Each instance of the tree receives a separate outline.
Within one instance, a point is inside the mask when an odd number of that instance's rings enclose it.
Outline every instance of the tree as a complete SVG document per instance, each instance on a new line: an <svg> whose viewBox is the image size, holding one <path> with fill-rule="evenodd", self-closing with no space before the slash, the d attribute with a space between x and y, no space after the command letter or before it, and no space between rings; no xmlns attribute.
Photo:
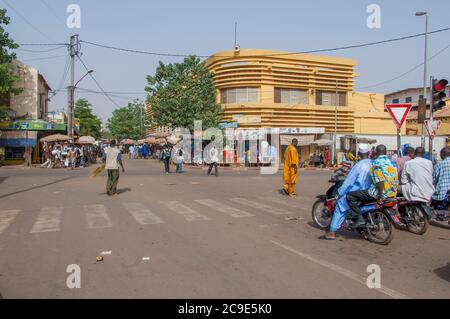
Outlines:
<svg viewBox="0 0 450 319"><path fill-rule="evenodd" d="M128 106L124 107L114 110L110 119L108 119L107 127L112 137L119 140L127 138L134 139L139 139L144 137L145 131L145 127L147 126L148 122L146 114L143 103L137 100L136 99L133 103L129 103Z"/></svg>
<svg viewBox="0 0 450 319"><path fill-rule="evenodd" d="M22 92L22 89L14 87L14 84L21 78L14 74L11 69L11 63L16 57L15 53L8 51L19 47L9 36L9 32L8 34L3 27L10 23L10 18L6 15L7 11L6 9L0 9L0 120L9 120L9 102L11 95L16 95Z"/></svg>
<svg viewBox="0 0 450 319"><path fill-rule="evenodd" d="M145 90L150 93L147 100L151 105L154 115L152 125L168 126L174 128L180 127L187 128L192 132L194 128L194 120L201 120L203 128L216 127L221 117L221 108L216 102L216 97L212 74L198 58L193 55L184 59L183 63L177 63L165 65L160 61L154 76L147 76L148 85Z"/></svg>
<svg viewBox="0 0 450 319"><path fill-rule="evenodd" d="M74 111L74 118L80 119L80 135L88 135L93 137L97 139L101 137L100 131L101 133L101 120L97 116L92 113L93 111L91 107L92 105L85 99L80 99L76 101Z"/></svg>

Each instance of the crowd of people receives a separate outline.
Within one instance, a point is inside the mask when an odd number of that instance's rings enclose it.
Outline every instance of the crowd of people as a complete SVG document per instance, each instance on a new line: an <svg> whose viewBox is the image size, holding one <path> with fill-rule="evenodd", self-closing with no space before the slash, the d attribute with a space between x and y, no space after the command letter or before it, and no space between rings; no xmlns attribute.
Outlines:
<svg viewBox="0 0 450 319"><path fill-rule="evenodd" d="M94 146L89 146L85 145L61 143L56 142L54 143L44 143L43 148L43 162L40 167L54 168L61 167L66 167L71 169L75 169L77 167L83 167L88 166L94 159L95 161L96 151Z"/></svg>
<svg viewBox="0 0 450 319"><path fill-rule="evenodd" d="M361 204L375 202L379 203L397 197L399 194L410 201L438 204L443 201L450 189L450 147L444 147L440 153L441 161L434 165L431 161L425 158L425 149L421 147L414 148L408 147L405 151L403 156L388 157L386 147L379 144L375 149L374 159L370 158L370 152L367 144L359 144L358 156L359 160L351 169L342 185L338 190L338 199L336 208L332 218L330 227L324 238L332 240L336 238L336 232L341 226L347 215L357 224L364 224L360 209Z"/></svg>

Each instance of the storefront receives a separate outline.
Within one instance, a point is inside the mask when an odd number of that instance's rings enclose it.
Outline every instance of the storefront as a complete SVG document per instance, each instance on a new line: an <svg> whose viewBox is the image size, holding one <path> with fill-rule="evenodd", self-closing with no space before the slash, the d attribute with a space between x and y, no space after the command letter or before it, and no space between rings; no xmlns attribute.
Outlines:
<svg viewBox="0 0 450 319"><path fill-rule="evenodd" d="M66 132L66 124L50 123L43 121L13 121L11 122L1 122L0 125L1 132L0 139L0 147L4 149L6 164L20 164L24 162L26 152L32 152L32 163L39 163L41 159L41 149L39 141L42 137L52 134Z"/></svg>

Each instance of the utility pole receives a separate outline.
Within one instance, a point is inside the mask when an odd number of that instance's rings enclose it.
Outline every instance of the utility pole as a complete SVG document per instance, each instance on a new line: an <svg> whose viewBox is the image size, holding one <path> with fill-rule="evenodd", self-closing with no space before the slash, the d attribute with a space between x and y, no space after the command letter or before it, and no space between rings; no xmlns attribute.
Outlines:
<svg viewBox="0 0 450 319"><path fill-rule="evenodd" d="M415 16L425 16L425 36L424 57L424 64L423 85L423 98L425 101L425 106L426 104L426 98L427 94L426 90L427 84L426 86L427 76L427 66L428 44L428 17L427 12L416 12ZM422 124L421 146L425 148L425 137L426 139L425 130L425 125L423 122ZM425 112L425 118L426 116L426 110ZM430 104L430 106L432 102L431 100Z"/></svg>
<svg viewBox="0 0 450 319"><path fill-rule="evenodd" d="M73 138L74 132L73 124L74 120L73 118L74 102L74 93L75 89L74 85L75 69L75 57L78 53L78 35L72 35L70 38L70 43L69 52L71 60L70 65L70 85L68 88L68 114L67 135Z"/></svg>
<svg viewBox="0 0 450 319"><path fill-rule="evenodd" d="M432 76L430 76L430 117L429 122L431 126L433 122L433 114L434 98L433 93L434 77ZM432 162L433 160L433 136L432 132L429 132L429 157Z"/></svg>
<svg viewBox="0 0 450 319"><path fill-rule="evenodd" d="M337 125L337 114L339 102L338 83L337 79L336 81L336 88L335 95L336 93L335 102L335 106L334 125L333 143L332 146L332 162L333 166L335 165L336 145Z"/></svg>

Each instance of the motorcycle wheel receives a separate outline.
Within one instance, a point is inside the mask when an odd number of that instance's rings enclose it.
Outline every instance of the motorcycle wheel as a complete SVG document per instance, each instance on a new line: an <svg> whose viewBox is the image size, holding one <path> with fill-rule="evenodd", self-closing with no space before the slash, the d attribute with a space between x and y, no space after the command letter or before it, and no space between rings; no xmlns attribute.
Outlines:
<svg viewBox="0 0 450 319"><path fill-rule="evenodd" d="M408 219L405 219L407 226L408 231L415 234L419 235L423 235L427 230L429 225L429 221L427 215L422 208L422 207L414 205L415 206L411 206L405 207L406 210L410 212L410 216L411 216L413 220ZM405 216L405 218L408 218L408 216Z"/></svg>
<svg viewBox="0 0 450 319"><path fill-rule="evenodd" d="M366 224L366 228L365 231L367 239L372 242L378 244L382 245L386 245L390 243L394 237L395 229L394 223L390 218L386 212L382 211L374 211L370 213L374 222L374 225L370 225L369 220Z"/></svg>
<svg viewBox="0 0 450 319"><path fill-rule="evenodd" d="M313 204L312 211L312 218L315 225L319 228L324 230L328 229L329 226L331 222L331 217L332 217L326 206L326 201L323 199L319 199Z"/></svg>

